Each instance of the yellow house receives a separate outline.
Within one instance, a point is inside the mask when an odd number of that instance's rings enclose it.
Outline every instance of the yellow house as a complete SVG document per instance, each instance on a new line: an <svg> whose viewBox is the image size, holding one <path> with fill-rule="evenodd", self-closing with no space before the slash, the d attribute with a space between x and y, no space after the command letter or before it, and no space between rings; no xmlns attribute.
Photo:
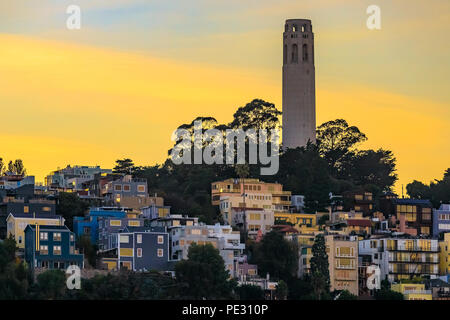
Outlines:
<svg viewBox="0 0 450 320"><path fill-rule="evenodd" d="M446 275L450 274L450 233L445 233L444 236L444 240L440 242L439 243L440 250L439 257L440 264L439 267L439 271L440 275Z"/></svg>
<svg viewBox="0 0 450 320"><path fill-rule="evenodd" d="M278 224L290 223L302 233L309 233L316 232L320 229L317 225L317 218L316 214L300 213L294 213L274 212L274 221L280 223Z"/></svg>
<svg viewBox="0 0 450 320"><path fill-rule="evenodd" d="M432 294L431 290L425 290L425 284L421 284L419 283L417 284L401 283L399 284L392 284L391 288L392 290L403 294L406 301L407 300L432 300Z"/></svg>
<svg viewBox="0 0 450 320"><path fill-rule="evenodd" d="M24 230L28 224L37 225L45 225L64 226L64 218L60 216L52 215L47 216L39 215L39 217L35 217L34 215L27 213L10 213L6 219L7 225L7 236L11 235L15 238L18 248L24 249L25 245Z"/></svg>

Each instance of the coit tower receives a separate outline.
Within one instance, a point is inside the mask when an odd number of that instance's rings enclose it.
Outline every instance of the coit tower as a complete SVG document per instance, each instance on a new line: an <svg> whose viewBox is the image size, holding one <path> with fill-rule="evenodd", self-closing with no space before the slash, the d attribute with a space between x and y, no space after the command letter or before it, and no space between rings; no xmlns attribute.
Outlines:
<svg viewBox="0 0 450 320"><path fill-rule="evenodd" d="M310 20L302 19L290 19L286 21L283 36L283 45L282 94L283 148L292 148L305 146L309 140L314 143L316 142L315 88L314 42L314 35L312 31L312 25Z"/></svg>

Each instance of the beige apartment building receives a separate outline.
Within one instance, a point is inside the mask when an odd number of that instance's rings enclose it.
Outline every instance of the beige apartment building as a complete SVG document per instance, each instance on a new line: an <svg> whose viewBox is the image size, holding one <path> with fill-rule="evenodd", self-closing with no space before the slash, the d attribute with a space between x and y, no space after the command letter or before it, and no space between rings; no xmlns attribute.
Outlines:
<svg viewBox="0 0 450 320"><path fill-rule="evenodd" d="M265 197L270 196L270 203L275 213L276 212L289 212L289 208L291 205L291 191L283 191L283 186L278 183L266 183L257 179L228 179L223 181L213 182L211 186L212 205L220 205L221 199L223 197L231 197L236 196L242 199L240 206L244 208L244 195L248 195L245 198L245 202L252 200L251 196L253 196L253 200L258 201L266 201L266 198L257 198L257 196L263 196ZM268 203L261 203L261 205L268 205Z"/></svg>
<svg viewBox="0 0 450 320"><path fill-rule="evenodd" d="M325 238L329 263L330 283L330 287L331 291L338 290L347 290L354 295L358 295L358 241L347 236L335 235L326 235Z"/></svg>

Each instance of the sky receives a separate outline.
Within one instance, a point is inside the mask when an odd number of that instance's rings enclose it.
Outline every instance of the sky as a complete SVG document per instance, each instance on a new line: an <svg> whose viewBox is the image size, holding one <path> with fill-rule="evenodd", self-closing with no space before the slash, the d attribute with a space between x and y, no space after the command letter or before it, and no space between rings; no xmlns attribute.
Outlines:
<svg viewBox="0 0 450 320"><path fill-rule="evenodd" d="M415 179L425 182L442 178L444 170L450 166L450 44L450 2L446 0L344 0L100 0L1 0L0 5L0 107L2 122L0 134L0 156L7 160L22 158L28 171L41 182L50 171L69 165L99 165L110 169L117 158L130 157L139 165L152 165L163 162L172 143L171 134L180 124L189 123L197 116L212 116L222 123L229 122L235 110L256 97L272 102L281 110L282 31L287 18L311 18L315 35L316 89L317 124L342 117L369 137L359 148L385 148L393 151L396 157L399 180L395 191ZM81 30L66 29L67 7L74 4L81 7ZM381 30L368 30L366 8L373 3L381 8Z"/></svg>

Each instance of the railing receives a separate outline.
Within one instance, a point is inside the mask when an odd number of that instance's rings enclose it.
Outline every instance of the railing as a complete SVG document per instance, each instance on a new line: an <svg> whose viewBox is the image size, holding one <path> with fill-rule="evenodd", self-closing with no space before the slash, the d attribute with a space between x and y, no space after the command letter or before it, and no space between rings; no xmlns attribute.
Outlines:
<svg viewBox="0 0 450 320"><path fill-rule="evenodd" d="M430 290L405 290L404 289L403 294L432 294L432 291Z"/></svg>

